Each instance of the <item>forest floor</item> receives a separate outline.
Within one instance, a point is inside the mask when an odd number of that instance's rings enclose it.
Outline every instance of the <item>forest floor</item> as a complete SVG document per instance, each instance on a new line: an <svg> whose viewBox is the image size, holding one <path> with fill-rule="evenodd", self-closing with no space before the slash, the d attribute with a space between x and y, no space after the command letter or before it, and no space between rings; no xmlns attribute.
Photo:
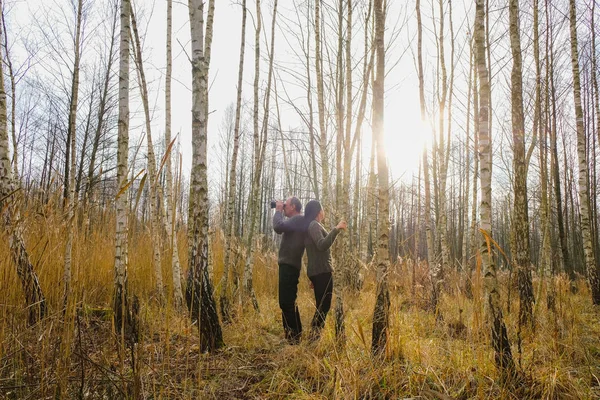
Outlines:
<svg viewBox="0 0 600 400"><path fill-rule="evenodd" d="M360 293L344 293L346 347L336 348L332 307L320 341L291 346L284 340L277 294L277 266L274 252L256 252L253 280L261 312L237 307L234 322L222 326L225 346L214 354L201 354L197 327L191 324L186 312L175 311L171 303L172 289L168 279L166 306L156 302L150 240L145 232L131 233L129 291L140 298L139 341L133 348L116 336L109 307L112 292L114 245L111 220L88 236L76 235L72 293L65 315L62 311L64 240L57 223L49 218L29 226L27 240L51 314L33 326L27 326L21 286L10 258L0 256L0 399L108 399L133 398L156 399L401 399L600 399L600 309L592 304L588 286L582 278L577 283L577 292L573 295L569 281L562 275L551 278L534 276L535 299L533 327L518 325L518 294L513 276L503 270L499 275L504 315L520 379L514 382L502 381L494 363L480 271L475 269L470 290L466 290L464 271L448 271L436 316L428 307L431 285L426 264L394 263L390 268L390 325L386 355L376 359L370 354L371 328L375 296L375 272L365 270L365 283ZM314 298L303 269L300 280L298 302L306 335L314 310ZM213 281L218 283L222 272L223 244L218 234L212 243ZM186 265L186 244L184 232L180 239L181 265ZM163 257L163 276L170 277L169 258ZM7 242L0 237L0 254L8 254ZM548 293L554 291L554 307L548 307ZM239 257L236 269L241 270L243 261Z"/></svg>
<svg viewBox="0 0 600 400"><path fill-rule="evenodd" d="M600 311L592 306L583 282L577 295L570 295L568 281L558 278L556 312L549 313L542 304L537 307L536 328L515 329L516 308L506 316L510 337L521 378L519 384L502 383L494 366L486 325L476 305L456 290L444 295L438 319L415 301L407 287L392 286L391 328L387 355L375 360L370 353L370 328L375 288L369 284L362 293L346 297L346 345L343 350L335 347L332 311L320 342L291 346L283 338L278 302L272 288L258 297L261 313L248 308L232 323L223 326L225 347L213 354L200 354L197 329L184 315L151 302L142 304L140 315L140 340L133 352L129 346L122 353L107 308L86 308L78 310L79 317L65 324L60 315L51 316L35 326L23 330L15 317L3 324L3 351L0 366L0 398L13 399L80 398L172 398L232 399L399 398L447 399L490 398L520 399L525 398L586 399L600 398ZM302 278L299 302L305 333L315 306L306 280Z"/></svg>

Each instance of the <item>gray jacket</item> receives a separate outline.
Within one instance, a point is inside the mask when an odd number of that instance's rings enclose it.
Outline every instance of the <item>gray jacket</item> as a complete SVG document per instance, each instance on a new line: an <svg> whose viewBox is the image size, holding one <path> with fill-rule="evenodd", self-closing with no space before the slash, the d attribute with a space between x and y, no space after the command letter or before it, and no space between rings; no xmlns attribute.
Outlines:
<svg viewBox="0 0 600 400"><path fill-rule="evenodd" d="M315 220L310 223L305 240L305 244L308 258L307 275L310 277L324 273L333 272L332 260L330 252L330 248L340 231L335 227L329 234L320 223Z"/></svg>
<svg viewBox="0 0 600 400"><path fill-rule="evenodd" d="M296 215L285 220L282 211L275 211L273 218L273 228L275 232L282 235L279 251L278 263L292 265L300 270L305 247L305 232L303 232L304 222L304 215Z"/></svg>

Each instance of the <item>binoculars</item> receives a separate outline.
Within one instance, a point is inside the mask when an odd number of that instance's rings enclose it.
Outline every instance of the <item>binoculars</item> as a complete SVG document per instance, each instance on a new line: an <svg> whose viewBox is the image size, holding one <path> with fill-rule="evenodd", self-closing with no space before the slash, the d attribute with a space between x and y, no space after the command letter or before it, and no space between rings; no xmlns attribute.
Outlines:
<svg viewBox="0 0 600 400"><path fill-rule="evenodd" d="M270 208L272 209L276 208L276 202L280 200L271 200L270 203Z"/></svg>

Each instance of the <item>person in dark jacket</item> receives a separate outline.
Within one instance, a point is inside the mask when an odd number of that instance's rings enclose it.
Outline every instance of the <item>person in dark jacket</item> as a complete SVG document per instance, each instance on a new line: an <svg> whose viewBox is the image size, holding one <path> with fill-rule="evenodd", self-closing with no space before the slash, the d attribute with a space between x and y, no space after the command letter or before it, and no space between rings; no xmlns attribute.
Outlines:
<svg viewBox="0 0 600 400"><path fill-rule="evenodd" d="M347 228L347 223L344 221L339 222L337 226L328 233L321 223L324 218L324 212L319 201L312 200L307 203L305 210L305 225L307 230L307 234L305 238L305 245L308 259L307 274L311 282L311 286L314 290L316 309L311 325L311 340L315 340L320 337L320 333L325 323L326 317L331 305L333 286L333 270L331 254L329 250L340 231Z"/></svg>
<svg viewBox="0 0 600 400"><path fill-rule="evenodd" d="M302 260L305 248L304 240L305 236L305 220L301 213L302 205L298 198L290 197L284 202L276 201L276 210L273 217L273 228L275 232L282 235L279 251L278 261L279 267L279 282L278 286L279 302L282 313L282 319L285 336L290 344L299 344L302 332L302 326L299 311L296 302L299 278Z"/></svg>

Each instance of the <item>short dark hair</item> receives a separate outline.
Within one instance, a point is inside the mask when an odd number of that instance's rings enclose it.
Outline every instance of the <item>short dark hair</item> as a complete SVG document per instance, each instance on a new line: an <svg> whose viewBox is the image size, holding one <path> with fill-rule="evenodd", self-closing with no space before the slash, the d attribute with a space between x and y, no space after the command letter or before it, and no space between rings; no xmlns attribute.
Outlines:
<svg viewBox="0 0 600 400"><path fill-rule="evenodd" d="M290 202L299 214L301 212L302 208L302 204L298 198L294 196L290 198Z"/></svg>

